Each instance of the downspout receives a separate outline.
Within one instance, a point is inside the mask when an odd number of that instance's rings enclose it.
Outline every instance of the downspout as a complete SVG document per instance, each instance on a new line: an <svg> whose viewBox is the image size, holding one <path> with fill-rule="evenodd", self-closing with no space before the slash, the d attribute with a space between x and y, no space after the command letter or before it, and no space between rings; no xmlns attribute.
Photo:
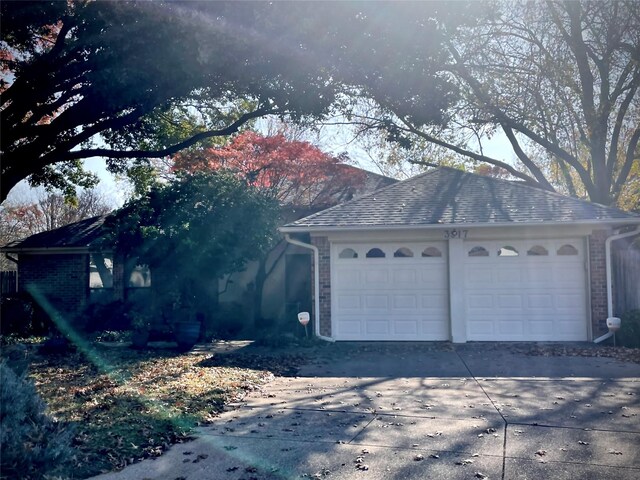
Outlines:
<svg viewBox="0 0 640 480"><path fill-rule="evenodd" d="M610 236L606 239L605 244L606 279L607 295L607 318L613 317L612 279L611 250L611 243L614 241L638 234L639 232L637 228L631 231ZM613 332L611 331L594 340L594 343L599 343L613 336Z"/></svg>
<svg viewBox="0 0 640 480"><path fill-rule="evenodd" d="M314 259L314 326L315 334L319 339L330 342L336 342L333 338L324 336L320 334L320 306L319 302L320 288L319 265L319 253L318 248L314 245L305 243L301 241L291 238L289 233L285 233L285 240L289 243L304 248L309 249L313 251Z"/></svg>

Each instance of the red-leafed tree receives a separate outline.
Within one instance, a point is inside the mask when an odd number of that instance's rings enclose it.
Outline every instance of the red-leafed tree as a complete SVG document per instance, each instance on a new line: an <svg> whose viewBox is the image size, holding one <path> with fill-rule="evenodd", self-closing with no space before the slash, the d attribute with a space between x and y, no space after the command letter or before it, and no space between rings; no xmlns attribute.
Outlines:
<svg viewBox="0 0 640 480"><path fill-rule="evenodd" d="M253 185L270 191L283 207L292 207L300 209L305 213L309 210L320 209L350 199L364 184L367 175L362 171L345 164L346 155L331 156L309 142L297 140L289 140L283 132L267 137L251 131L246 131L237 136L232 142L225 146L180 153L174 157L173 169L190 171L227 169L244 177Z"/></svg>
<svg viewBox="0 0 640 480"><path fill-rule="evenodd" d="M365 185L366 172L345 164L346 155L331 156L309 142L287 139L285 132L266 137L249 130L240 134L226 146L179 153L174 158L173 170L192 171L227 169L247 179L250 184L269 191L281 203L284 220L291 220L312 212L350 199ZM264 286L267 279L274 270L286 250L286 242L280 240L272 249L270 254L259 258L254 284L252 312L257 325L260 318Z"/></svg>

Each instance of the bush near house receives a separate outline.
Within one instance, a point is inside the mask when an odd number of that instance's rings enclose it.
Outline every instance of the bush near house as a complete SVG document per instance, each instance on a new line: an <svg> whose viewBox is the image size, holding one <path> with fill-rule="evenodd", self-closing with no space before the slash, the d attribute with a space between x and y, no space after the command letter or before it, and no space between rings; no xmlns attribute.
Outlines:
<svg viewBox="0 0 640 480"><path fill-rule="evenodd" d="M18 376L5 362L0 362L0 375L2 379L0 390L0 444L1 448L0 467L2 478L41 479L54 477L65 472L76 452L71 445L73 436L72 431L63 424L52 419L46 412L46 405L37 393L33 384L23 375Z"/></svg>
<svg viewBox="0 0 640 480"><path fill-rule="evenodd" d="M39 336L47 335L54 327L53 323L48 315L28 293L24 292L15 293L2 295L0 299L0 316L3 320L0 323L0 334L4 336L12 335L16 335L20 337Z"/></svg>
<svg viewBox="0 0 640 480"><path fill-rule="evenodd" d="M636 309L624 313L621 317L621 327L618 333L616 334L619 344L626 347L640 348L640 310Z"/></svg>

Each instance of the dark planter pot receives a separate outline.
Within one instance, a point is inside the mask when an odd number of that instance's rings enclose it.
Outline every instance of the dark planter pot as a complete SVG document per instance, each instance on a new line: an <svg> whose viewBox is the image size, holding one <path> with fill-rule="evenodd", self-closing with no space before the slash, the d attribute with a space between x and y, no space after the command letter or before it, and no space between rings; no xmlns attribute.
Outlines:
<svg viewBox="0 0 640 480"><path fill-rule="evenodd" d="M175 341L177 342L179 350L184 351L190 350L197 342L200 336L201 322L194 320L190 320L188 321L180 321L175 323L174 334Z"/></svg>
<svg viewBox="0 0 640 480"><path fill-rule="evenodd" d="M141 349L146 347L148 343L150 335L150 332L145 330L146 331L132 331L131 336L132 347L137 349Z"/></svg>

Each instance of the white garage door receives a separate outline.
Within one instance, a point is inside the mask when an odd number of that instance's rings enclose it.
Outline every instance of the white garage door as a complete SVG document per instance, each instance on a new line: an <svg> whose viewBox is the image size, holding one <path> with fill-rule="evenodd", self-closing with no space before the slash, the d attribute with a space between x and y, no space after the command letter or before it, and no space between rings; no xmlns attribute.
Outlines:
<svg viewBox="0 0 640 480"><path fill-rule="evenodd" d="M491 242L465 241L465 273L464 292L468 340L543 341L583 341L588 339L584 241L577 239L572 240Z"/></svg>
<svg viewBox="0 0 640 480"><path fill-rule="evenodd" d="M334 244L332 248L332 334L336 340L387 340L392 341L449 340L448 287L446 244L442 242L417 244L372 244L366 245Z"/></svg>

